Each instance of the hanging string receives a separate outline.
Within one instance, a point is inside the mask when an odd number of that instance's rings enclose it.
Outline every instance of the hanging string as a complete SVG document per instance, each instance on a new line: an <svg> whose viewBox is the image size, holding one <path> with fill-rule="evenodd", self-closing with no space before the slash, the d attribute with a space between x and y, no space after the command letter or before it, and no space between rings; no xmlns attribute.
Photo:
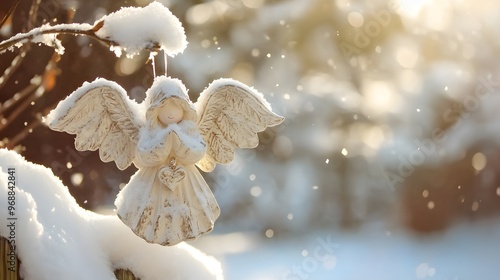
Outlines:
<svg viewBox="0 0 500 280"><path fill-rule="evenodd" d="M167 75L167 55L165 51L163 51L164 61L164 73L166 77Z"/></svg>
<svg viewBox="0 0 500 280"><path fill-rule="evenodd" d="M155 60L155 56L153 52L150 52L150 56L149 57L152 62L153 74L154 78L156 78Z"/></svg>

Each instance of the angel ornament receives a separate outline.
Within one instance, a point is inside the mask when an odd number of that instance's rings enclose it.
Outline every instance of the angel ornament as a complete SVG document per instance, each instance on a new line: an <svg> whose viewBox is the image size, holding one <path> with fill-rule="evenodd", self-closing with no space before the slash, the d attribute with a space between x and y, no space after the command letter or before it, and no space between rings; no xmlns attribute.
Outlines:
<svg viewBox="0 0 500 280"><path fill-rule="evenodd" d="M164 245L174 245L182 241L192 240L212 230L220 211L213 194L197 168L207 172L212 171L217 163L226 164L233 160L235 148L255 148L258 144L257 133L268 127L280 124L284 119L273 113L270 106L259 92L239 82L229 79L220 79L213 82L202 92L196 104L192 104L182 81L164 76L155 77L153 85L146 91L146 98L140 105L128 98L124 89L114 82L101 79L83 85L64 100L47 116L46 121L51 129L76 134L75 145L77 150L99 150L100 159L105 162L114 161L121 171L133 164L139 169L119 193L115 201L118 216L134 233L148 242Z"/></svg>

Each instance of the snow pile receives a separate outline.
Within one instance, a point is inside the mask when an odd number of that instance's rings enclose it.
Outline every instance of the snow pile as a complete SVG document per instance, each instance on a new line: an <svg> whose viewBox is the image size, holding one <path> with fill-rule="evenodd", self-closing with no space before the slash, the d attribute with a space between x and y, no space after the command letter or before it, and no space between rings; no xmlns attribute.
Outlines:
<svg viewBox="0 0 500 280"><path fill-rule="evenodd" d="M223 279L221 267L219 262L184 243L171 247L165 247L148 243L138 237L115 216L106 216L87 211L79 207L62 182L47 168L27 162L19 154L1 149L0 154L0 200L5 202L0 210L0 217L4 222L9 217L16 217L15 241L17 254L21 261L21 272L24 278L41 280L48 279L115 279L114 269L126 268L142 279ZM9 168L15 168L15 211L14 216L9 215L7 207L9 178L7 172ZM11 235L9 227L3 226L0 230L0 235L5 237Z"/></svg>
<svg viewBox="0 0 500 280"><path fill-rule="evenodd" d="M95 33L98 37L107 39L118 43L117 47L112 45L111 49L119 57L123 50L129 56L133 56L143 50L158 45L159 49L165 51L168 55L173 56L183 51L187 45L186 35L179 19L171 13L169 9L156 1L143 8L129 7L123 8L116 12L106 16L97 21L96 25L102 21L104 25Z"/></svg>

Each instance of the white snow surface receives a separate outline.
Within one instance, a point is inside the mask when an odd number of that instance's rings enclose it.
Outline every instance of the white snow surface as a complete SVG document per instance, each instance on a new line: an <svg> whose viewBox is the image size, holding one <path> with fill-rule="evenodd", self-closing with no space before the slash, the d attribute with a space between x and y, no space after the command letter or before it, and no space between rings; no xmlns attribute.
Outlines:
<svg viewBox="0 0 500 280"><path fill-rule="evenodd" d="M225 278L229 280L442 280L497 280L500 273L498 260L500 225L498 217L481 221L460 221L450 227L447 231L426 236L415 235L386 221L372 221L356 231L344 231L332 228L318 231L312 230L301 236L276 237L262 239L262 233L250 232L231 233L223 235L211 235L192 244L217 257L225 268Z"/></svg>
<svg viewBox="0 0 500 280"><path fill-rule="evenodd" d="M134 7L126 7L101 18L96 22L103 21L104 25L96 33L97 36L115 41L120 45L111 47L117 56L121 56L123 50L130 58L144 49L151 46L155 43L159 44L160 49L166 52L169 56L173 56L183 51L187 45L187 41L185 33L180 21L168 8L157 2L153 2L147 6L142 8Z"/></svg>
<svg viewBox="0 0 500 280"><path fill-rule="evenodd" d="M117 268L126 268L142 279L223 279L221 265L217 260L184 243L169 247L148 243L138 237L115 216L100 215L83 209L76 202L62 182L46 167L28 162L21 156L11 151L0 149L0 199L7 203L8 185L7 168L15 168L15 198L16 206L15 213L16 221L15 240L17 254L21 261L21 272L25 280L64 279L116 279L113 272ZM8 217L7 204L3 203L4 207L0 208L0 218L6 222ZM5 237L11 234L7 226L1 226L0 235Z"/></svg>

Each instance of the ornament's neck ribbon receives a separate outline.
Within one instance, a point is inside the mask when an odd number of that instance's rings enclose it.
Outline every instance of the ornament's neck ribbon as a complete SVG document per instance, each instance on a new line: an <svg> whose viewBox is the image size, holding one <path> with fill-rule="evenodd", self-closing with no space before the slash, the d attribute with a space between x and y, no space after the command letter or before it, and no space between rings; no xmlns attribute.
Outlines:
<svg viewBox="0 0 500 280"><path fill-rule="evenodd" d="M155 59L155 54L152 52L150 52L150 59L152 62L153 77L156 78L156 74Z"/></svg>
<svg viewBox="0 0 500 280"><path fill-rule="evenodd" d="M150 52L149 58L151 61L153 71L153 75L155 79L156 77L156 64L155 60L156 56L158 53L154 52ZM163 68L164 66L163 72L166 77L167 75L167 52L165 51L163 51ZM161 63L160 62L159 67L161 67Z"/></svg>
<svg viewBox="0 0 500 280"><path fill-rule="evenodd" d="M164 73L166 77L167 75L167 55L166 51L163 51L164 61Z"/></svg>

